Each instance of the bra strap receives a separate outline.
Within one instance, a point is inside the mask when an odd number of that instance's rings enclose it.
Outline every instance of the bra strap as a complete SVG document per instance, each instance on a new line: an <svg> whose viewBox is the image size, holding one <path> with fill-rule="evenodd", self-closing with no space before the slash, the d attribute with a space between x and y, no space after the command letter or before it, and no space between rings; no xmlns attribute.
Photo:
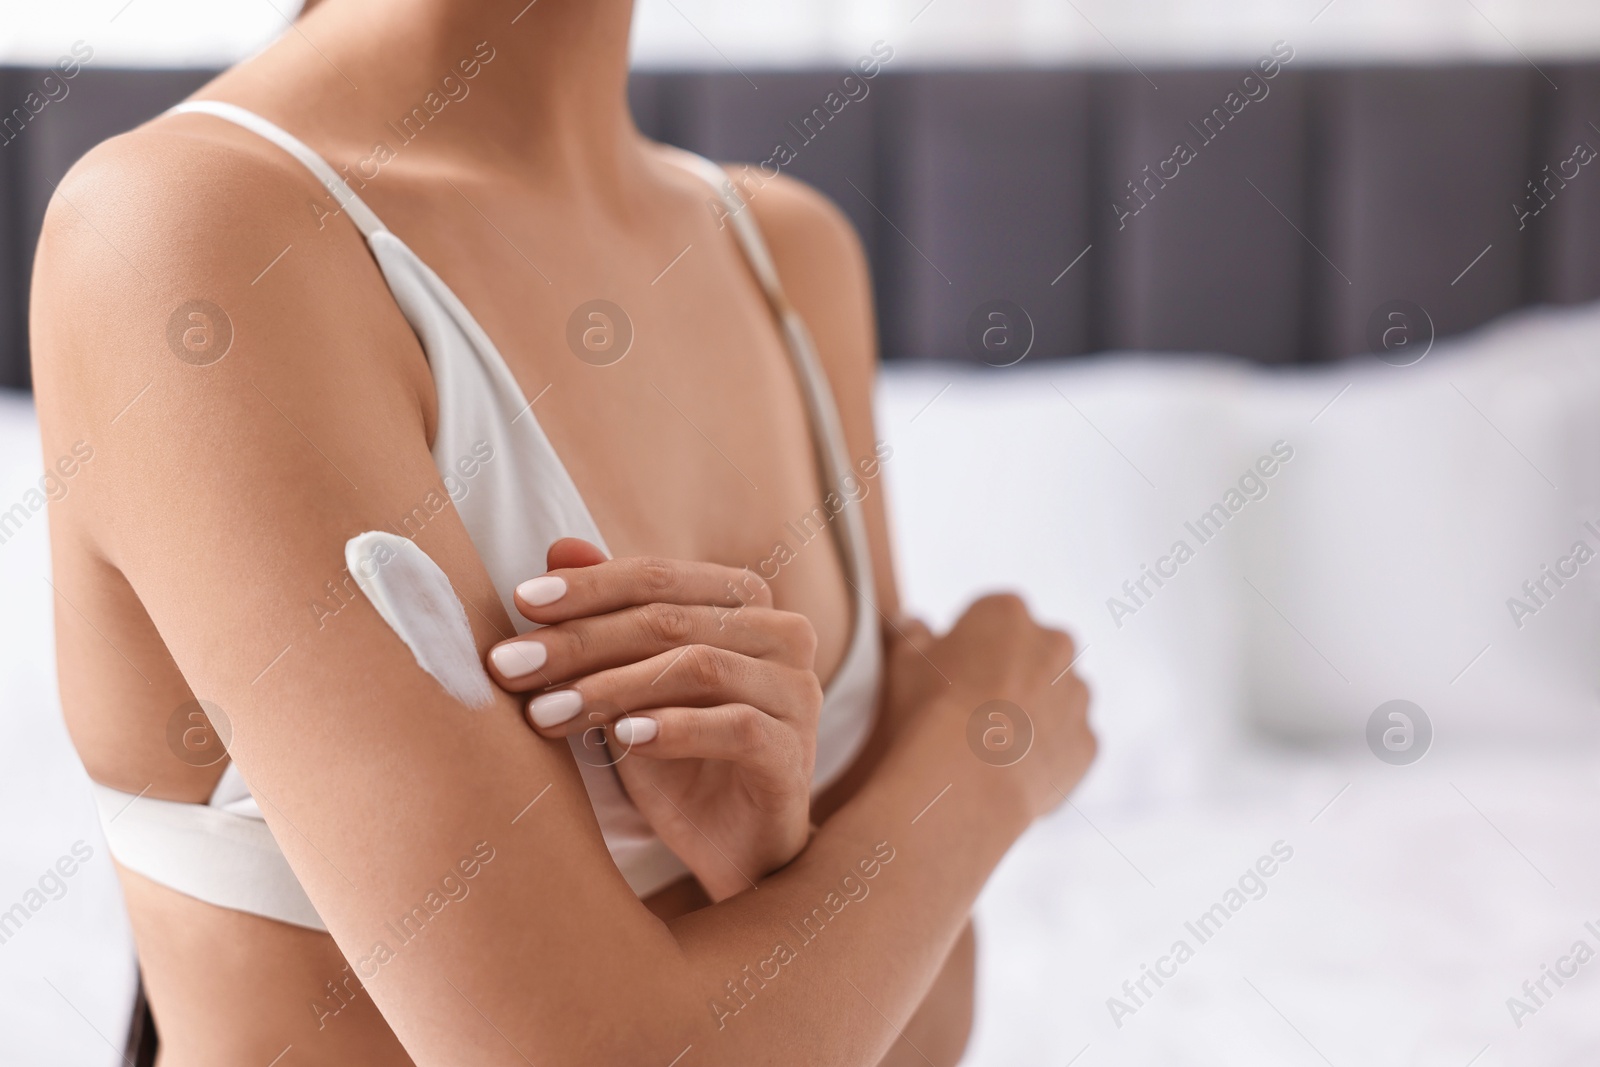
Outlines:
<svg viewBox="0 0 1600 1067"><path fill-rule="evenodd" d="M682 149L673 149L670 159L710 183L725 207L739 245L756 276L779 323L786 345L798 370L807 405L819 438L818 446L828 489L842 493L844 480L852 471L841 423L828 379L803 318L786 297L773 259L751 211L723 168L705 157ZM873 581L870 549L865 523L859 507L849 506L842 508L845 531L843 545L859 598L869 605Z"/></svg>
<svg viewBox="0 0 1600 1067"><path fill-rule="evenodd" d="M781 319L790 308L775 266L758 227L744 200L723 168L707 158L686 150L674 148L670 157L674 162L695 174L712 186L724 206L738 241L769 301Z"/></svg>
<svg viewBox="0 0 1600 1067"><path fill-rule="evenodd" d="M236 124L268 140L293 156L309 170L324 186L365 237L388 231L377 215L368 208L329 163L303 142L277 125L246 109L226 102L210 100L194 100L181 103L169 109L167 114L208 114Z"/></svg>

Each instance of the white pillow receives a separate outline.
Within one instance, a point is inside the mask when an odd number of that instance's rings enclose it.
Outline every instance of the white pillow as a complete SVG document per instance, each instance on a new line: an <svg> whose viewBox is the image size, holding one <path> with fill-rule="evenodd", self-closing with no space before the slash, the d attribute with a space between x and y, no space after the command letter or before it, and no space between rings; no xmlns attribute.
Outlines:
<svg viewBox="0 0 1600 1067"><path fill-rule="evenodd" d="M1002 370L904 362L885 369L879 391L880 432L895 448L884 472L906 605L944 626L975 596L1000 587L1022 591L1039 617L1072 630L1084 652L1077 669L1095 688L1094 720L1103 754L1085 790L1104 799L1150 802L1190 794L1242 730L1301 741L1361 743L1369 715L1388 699L1411 699L1429 715L1439 744L1585 739L1596 735L1595 693L1600 677L1600 555L1517 627L1506 604L1582 538L1600 554L1600 495L1600 315L1599 306L1525 313L1466 338L1440 343L1415 366L1396 368L1364 356L1322 369L1266 370L1221 357L1123 354L1087 360L1031 362ZM1194 554L1158 587L1147 577L1135 603L1122 584L1139 582L1182 539ZM1200 516L1216 505L1239 505L1219 532L1193 529Z"/></svg>
<svg viewBox="0 0 1600 1067"><path fill-rule="evenodd" d="M1261 592L1243 588L1250 629L1248 718L1270 732L1302 739L1361 737L1367 717L1383 702L1398 698L1416 702L1432 720L1437 743L1571 740L1597 736L1596 687L1600 677L1600 407L1600 306L1521 313L1459 340L1439 343L1418 365L1393 368L1371 357L1347 361L1322 372L1264 376L1249 416L1258 438L1288 434L1303 443L1278 493L1247 528L1245 575ZM1595 557L1557 587L1542 569L1557 566L1581 542ZM1348 385L1342 396L1318 416L1319 409ZM1525 581L1545 584L1530 597Z"/></svg>
<svg viewBox="0 0 1600 1067"><path fill-rule="evenodd" d="M1237 729L1243 684L1235 538L1219 538L1130 617L1111 612L1106 603L1169 549L1186 519L1237 478L1255 458L1228 429L1251 376L1230 361L1120 357L1113 359L1027 363L1000 371L941 365L890 365L879 389L880 432L895 449L883 468L905 604L939 626L947 626L973 597L999 589L1019 590L1037 616L1073 632L1082 655L1076 670L1095 688L1093 718L1102 752L1084 792L1106 799L1148 803L1192 795L1213 758Z"/></svg>

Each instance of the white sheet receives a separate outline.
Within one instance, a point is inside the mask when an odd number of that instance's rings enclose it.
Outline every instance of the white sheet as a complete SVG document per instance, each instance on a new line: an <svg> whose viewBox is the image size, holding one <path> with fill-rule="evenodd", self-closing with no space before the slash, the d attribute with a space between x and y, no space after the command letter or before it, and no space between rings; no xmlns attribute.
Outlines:
<svg viewBox="0 0 1600 1067"><path fill-rule="evenodd" d="M978 1022L967 1067L1138 1065L1142 1067L1486 1067L1590 1067L1600 1056L1600 961L1591 962L1519 1029L1505 1003L1580 938L1600 949L1584 922L1600 924L1599 779L1592 753L1426 759L1411 767L1386 767L1362 750L1344 757L1262 751L1238 758L1221 786L1204 799L1143 811L1085 800L1038 825L1010 855L980 900ZM1280 838L1296 851L1269 881L1265 898L1247 904L1204 946L1184 929ZM1182 936L1197 946L1195 956L1118 1030L1105 1002Z"/></svg>

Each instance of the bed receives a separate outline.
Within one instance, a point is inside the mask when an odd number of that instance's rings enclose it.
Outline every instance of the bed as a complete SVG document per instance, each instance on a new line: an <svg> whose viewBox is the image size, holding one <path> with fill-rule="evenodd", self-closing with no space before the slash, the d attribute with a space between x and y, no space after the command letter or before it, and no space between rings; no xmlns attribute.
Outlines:
<svg viewBox="0 0 1600 1067"><path fill-rule="evenodd" d="M893 454L884 468L908 605L941 625L983 589L1022 588L1037 612L1076 631L1103 755L1079 793L1020 841L981 898L978 1015L968 1065L1274 1066L1317 1063L1425 1067L1588 1066L1600 1045L1600 983L1573 959L1577 941L1600 950L1600 763L1596 763L1600 678L1600 564L1587 568L1520 620L1506 602L1600 525L1600 306L1525 311L1452 341L1407 368L1368 359L1278 371L1221 356L1124 353L1084 360L1026 361L1002 370L906 361L885 370L877 410ZM0 942L0 1062L80 1067L119 1060L135 978L129 932L83 776L61 727L53 677L45 520L41 513L16 527L0 547L0 575L13 610L0 615L0 818L11 832L0 862L0 916L80 841L93 853ZM1242 510L1130 614L1107 607L1214 503L1281 440L1295 450ZM41 467L30 404L16 393L0 400L0 506L22 499ZM1374 709L1398 697L1427 709L1434 735L1424 758L1402 766L1380 760L1364 739ZM1577 972L1556 986L1543 968Z"/></svg>

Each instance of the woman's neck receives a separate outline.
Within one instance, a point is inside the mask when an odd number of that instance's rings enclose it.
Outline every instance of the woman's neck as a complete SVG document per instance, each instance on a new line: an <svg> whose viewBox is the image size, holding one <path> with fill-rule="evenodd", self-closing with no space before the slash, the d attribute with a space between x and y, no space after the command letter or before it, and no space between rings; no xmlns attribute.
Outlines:
<svg viewBox="0 0 1600 1067"><path fill-rule="evenodd" d="M429 93L449 101L426 131L429 154L464 155L489 166L597 188L626 182L626 172L637 163L639 140L627 103L628 46L633 0L324 0L303 16L284 44L322 65L321 104L328 126L346 126L340 115L350 115L349 132L359 138L427 104Z"/></svg>

